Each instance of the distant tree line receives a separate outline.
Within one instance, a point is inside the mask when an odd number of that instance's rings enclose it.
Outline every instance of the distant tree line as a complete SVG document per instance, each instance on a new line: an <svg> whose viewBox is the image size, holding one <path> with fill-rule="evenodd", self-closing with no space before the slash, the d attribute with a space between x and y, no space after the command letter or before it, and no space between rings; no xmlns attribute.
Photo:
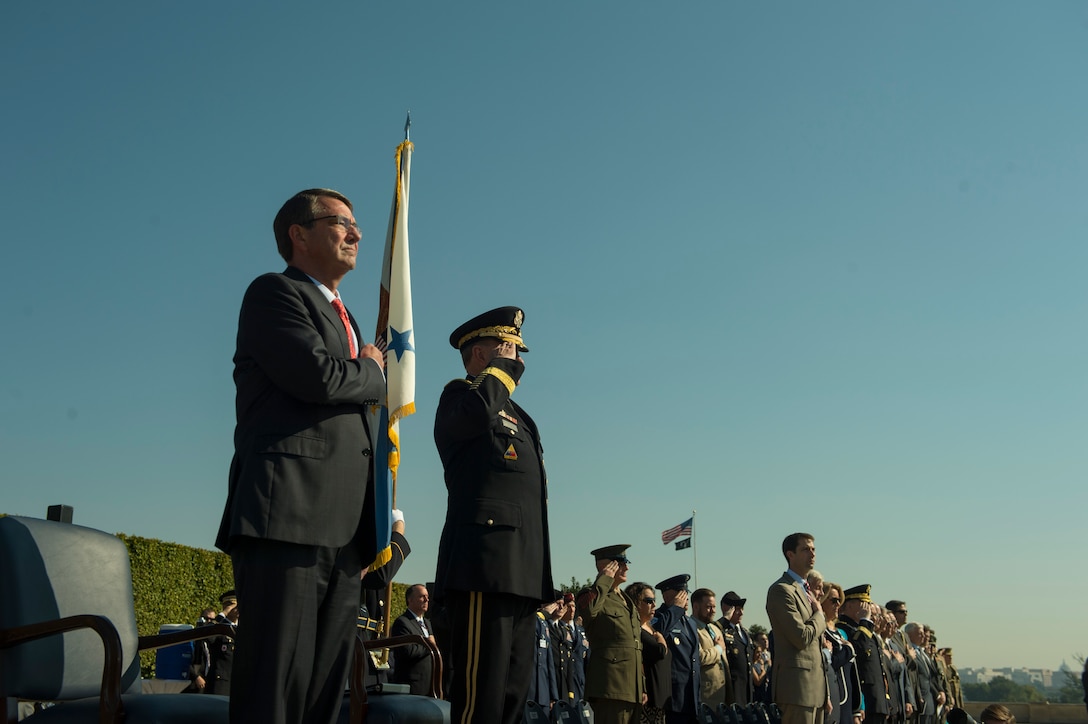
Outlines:
<svg viewBox="0 0 1088 724"><path fill-rule="evenodd" d="M1072 671L1064 670L1062 680L1054 682L1061 685L1046 688L1038 687L1031 684L1018 684L1005 677L997 677L986 683L962 683L964 696L968 701L981 702L1044 703L1084 703L1085 693L1078 674Z"/></svg>

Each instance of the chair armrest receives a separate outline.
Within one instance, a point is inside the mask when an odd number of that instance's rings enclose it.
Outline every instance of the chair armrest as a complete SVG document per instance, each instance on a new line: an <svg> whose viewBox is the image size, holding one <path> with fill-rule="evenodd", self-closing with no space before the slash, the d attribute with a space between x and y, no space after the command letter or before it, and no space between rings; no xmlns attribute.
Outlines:
<svg viewBox="0 0 1088 724"><path fill-rule="evenodd" d="M217 636L224 636L232 638L235 636L235 631L229 624L217 623L169 633L140 636L138 640L138 650L146 651Z"/></svg>
<svg viewBox="0 0 1088 724"><path fill-rule="evenodd" d="M112 622L104 616L94 615L78 615L0 630L0 648L5 648L66 632L89 628L96 632L104 645L104 661L99 706L99 720L101 724L119 724L123 718L121 695L121 673L122 647L120 637Z"/></svg>
<svg viewBox="0 0 1088 724"><path fill-rule="evenodd" d="M369 657L365 649L365 643L360 632L356 630L353 648L353 664L349 678L349 724L363 724L366 719L368 704L365 682L369 664Z"/></svg>
<svg viewBox="0 0 1088 724"><path fill-rule="evenodd" d="M441 699L443 695L442 688L442 669L443 663L441 653L435 644L429 639L420 635L404 635L395 637L374 639L361 642L366 649L393 648L406 645L423 645L427 647L432 660L432 677L430 694L432 698Z"/></svg>

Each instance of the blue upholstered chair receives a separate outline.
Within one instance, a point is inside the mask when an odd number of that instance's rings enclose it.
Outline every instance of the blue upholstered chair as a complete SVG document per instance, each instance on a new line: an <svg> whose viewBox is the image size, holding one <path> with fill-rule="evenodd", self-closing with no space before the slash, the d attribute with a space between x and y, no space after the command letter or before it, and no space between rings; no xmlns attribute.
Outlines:
<svg viewBox="0 0 1088 724"><path fill-rule="evenodd" d="M219 696L182 694L141 694L139 651L230 632L228 626L206 627L160 636L138 637L135 618L129 557L125 545L116 536L73 524L11 516L0 518L0 694L7 717L11 713L10 699L58 702L30 717L35 724L87 722L139 724L228 723L228 698Z"/></svg>
<svg viewBox="0 0 1088 724"><path fill-rule="evenodd" d="M142 693L138 652L212 636L231 635L230 627L220 624L167 634L140 637L137 633L128 550L117 536L77 525L22 517L0 517L0 703L7 721L13 721L13 700L57 702L27 719L35 724L101 723L107 724L228 724L228 698L214 695ZM385 693L368 696L364 683L368 658L362 640L357 638L350 697L346 697L339 721L354 724L383 724L449 722L449 704L437 698ZM427 642L421 636L365 642L369 648ZM433 693L440 692L441 658L432 647L435 658Z"/></svg>

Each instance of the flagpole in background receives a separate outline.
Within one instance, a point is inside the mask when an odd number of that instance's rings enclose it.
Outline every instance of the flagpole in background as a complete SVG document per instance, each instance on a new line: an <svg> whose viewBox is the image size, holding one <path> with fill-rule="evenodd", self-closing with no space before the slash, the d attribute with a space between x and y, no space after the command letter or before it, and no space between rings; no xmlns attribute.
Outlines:
<svg viewBox="0 0 1088 724"><path fill-rule="evenodd" d="M400 458L399 420L414 413L415 362L408 235L408 219L411 157L414 147L409 138L410 111L405 121L405 140L397 147L395 156L397 173L383 261L375 344L384 352L387 386L386 400L381 410L381 427L386 434L380 434L375 464L377 478L375 488L376 528L380 537L377 542L379 555L369 568L375 569L391 560L392 509L396 507L397 476ZM381 633L388 634L393 584L390 580L386 593Z"/></svg>
<svg viewBox="0 0 1088 724"><path fill-rule="evenodd" d="M693 508L692 515L692 532L691 536L693 560L693 574L695 581L695 587L698 588L697 557L697 549L695 533L696 528L695 523L695 518L696 510Z"/></svg>

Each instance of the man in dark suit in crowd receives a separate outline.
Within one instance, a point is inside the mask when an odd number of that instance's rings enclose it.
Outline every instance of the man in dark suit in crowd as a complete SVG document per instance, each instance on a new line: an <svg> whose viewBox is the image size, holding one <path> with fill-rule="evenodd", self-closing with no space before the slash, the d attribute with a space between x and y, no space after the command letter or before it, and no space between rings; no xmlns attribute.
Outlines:
<svg viewBox="0 0 1088 724"><path fill-rule="evenodd" d="M460 326L450 336L450 345L460 351L467 376L448 383L441 396L435 416L435 441L443 465L448 497L446 518L440 541L435 586L435 603L443 608L443 631L449 631L448 661L452 669L450 692L451 720L458 723L506 724L521 721L533 668L537 606L553 595L547 510L547 486L537 425L511 397L526 367L518 352L528 352L520 333L525 314L517 307L503 307L484 313Z"/></svg>
<svg viewBox="0 0 1088 724"><path fill-rule="evenodd" d="M351 650L358 609L361 571L377 556L374 526L373 467L379 423L376 405L386 394L382 351L365 342L336 291L343 277L355 267L360 233L348 198L330 189L312 189L296 194L283 205L272 224L278 250L289 266L283 273L259 276L247 289L241 307L234 364L237 415L228 496L216 545L231 555L239 601L246 609L246 619L239 628L233 670L230 711L232 724L326 724L337 720L351 662Z"/></svg>
<svg viewBox="0 0 1088 724"><path fill-rule="evenodd" d="M430 695L432 682L433 664L430 647L422 644L393 647L393 669L392 682L410 685L410 694L423 695ZM417 635L429 639L432 645L435 642L430 621L425 618L429 607L429 592L424 584L414 584L406 590L407 609L391 626L391 636Z"/></svg>
<svg viewBox="0 0 1088 724"><path fill-rule="evenodd" d="M926 651L927 639L927 632L922 624L915 622L910 622L905 627L905 632L914 647L916 654L916 668L919 691L917 719L919 724L934 724L939 720L938 713L939 709L944 703L945 697L939 681L939 672L935 663Z"/></svg>
<svg viewBox="0 0 1088 724"><path fill-rule="evenodd" d="M690 579L690 574L679 574L657 584L656 588L662 592L663 604L651 622L654 629L663 635L671 654L672 672L672 695L664 708L667 724L690 724L698 712L701 701L701 668L699 638L696 625L687 614L689 596L687 583Z"/></svg>

